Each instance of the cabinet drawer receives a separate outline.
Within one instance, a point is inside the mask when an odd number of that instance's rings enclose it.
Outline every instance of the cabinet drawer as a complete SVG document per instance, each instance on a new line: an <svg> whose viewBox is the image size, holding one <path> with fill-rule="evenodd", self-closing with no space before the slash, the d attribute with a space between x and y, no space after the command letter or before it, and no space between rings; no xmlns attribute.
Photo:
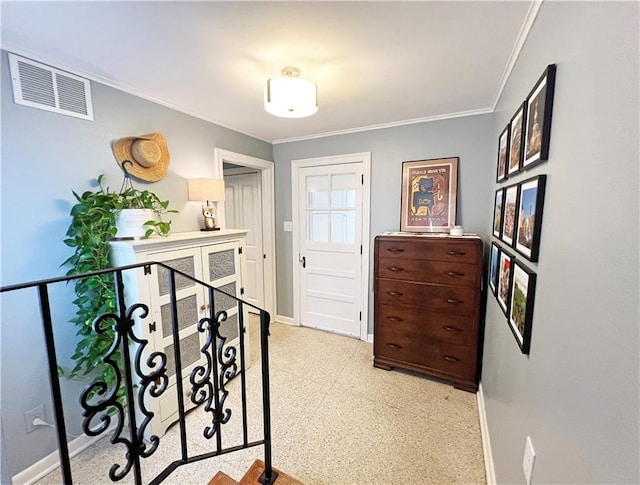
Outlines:
<svg viewBox="0 0 640 485"><path fill-rule="evenodd" d="M428 245L420 241L388 240L377 240L378 246L378 255L380 258L389 257L399 257L413 260L417 259L426 260L452 262L477 263L477 256L480 246L476 244L464 241L448 240L430 240Z"/></svg>
<svg viewBox="0 0 640 485"><path fill-rule="evenodd" d="M416 340L406 336L398 336L387 340L375 336L374 341L374 356L436 369L440 372L463 379L472 379L475 366L476 353L468 349L468 348L425 339Z"/></svg>
<svg viewBox="0 0 640 485"><path fill-rule="evenodd" d="M432 312L471 317L475 316L478 305L478 290L471 288L431 285L384 279L376 279L376 302L385 305L399 305L407 307L424 309Z"/></svg>
<svg viewBox="0 0 640 485"><path fill-rule="evenodd" d="M374 329L376 337L381 337L386 340L392 339L402 335L417 339L427 338L456 345L469 345L473 340L475 333L475 320L470 317L464 317L438 313L424 310L397 306L391 306L379 304L376 308Z"/></svg>
<svg viewBox="0 0 640 485"><path fill-rule="evenodd" d="M381 257L377 266L378 272L377 276L383 278L417 281L421 282L471 287L478 286L478 281L477 266L469 263L433 261L423 260L415 260L393 257L394 258Z"/></svg>

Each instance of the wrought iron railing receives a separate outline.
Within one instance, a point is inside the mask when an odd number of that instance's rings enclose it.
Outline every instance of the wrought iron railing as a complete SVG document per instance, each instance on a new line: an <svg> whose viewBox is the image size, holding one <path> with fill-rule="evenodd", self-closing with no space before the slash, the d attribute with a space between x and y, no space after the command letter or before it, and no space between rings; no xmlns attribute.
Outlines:
<svg viewBox="0 0 640 485"><path fill-rule="evenodd" d="M149 341L135 334L136 320L147 317L150 308L144 303L126 302L123 272L143 268L145 274L150 274L153 266L167 269L169 279L171 319L178 405L180 459L173 461L147 483L160 484L180 466L253 447L264 446L265 470L259 480L266 485L273 484L278 474L272 469L268 342L270 315L266 311L160 262L149 262L83 274L49 279L2 287L0 293L32 288L37 289L46 347L62 477L66 485L73 483L71 461L69 453L61 387L54 337L49 288L53 284L114 273L118 312L98 315L94 321L93 330L102 334L110 325L115 334L113 343L102 359L104 363L112 368L116 376L116 386L110 386L99 377L85 388L80 397L80 403L83 409L83 432L90 437L111 432L111 443L126 446L125 464L114 463L109 471L111 481L121 480L133 470L136 485L143 483L141 463L155 452L162 439L146 430L155 414L147 406L150 399L158 399L168 387L167 355L158 350L148 351ZM201 431L205 439L214 441L211 452L189 455L186 421L186 406L184 398L176 290L177 275L205 288L210 302L208 316L197 321L197 330L205 335L205 343L200 349L206 364L195 366L189 377L192 405L204 405L204 411L211 413L211 423ZM262 439L249 441L248 426L244 310L248 306L259 312L262 385ZM224 406L228 395L227 383L240 376L242 443L224 448L222 442L223 427L229 420L233 411ZM238 306L238 346L225 345L227 338L220 334L220 326L227 318L227 310L215 310L216 293L233 299ZM122 357L120 365L113 356L118 350ZM125 399L117 397L123 385Z"/></svg>

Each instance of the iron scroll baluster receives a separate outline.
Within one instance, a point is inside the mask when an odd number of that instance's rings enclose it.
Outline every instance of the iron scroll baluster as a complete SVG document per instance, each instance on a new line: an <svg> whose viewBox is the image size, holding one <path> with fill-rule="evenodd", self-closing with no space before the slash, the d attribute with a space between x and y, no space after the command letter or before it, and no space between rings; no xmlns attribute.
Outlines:
<svg viewBox="0 0 640 485"><path fill-rule="evenodd" d="M141 310L140 317L145 318L148 314L148 306L138 303L127 309L124 302L124 288L121 271L116 271L116 284L118 300L119 314L109 313L101 315L94 321L93 328L96 333L103 334L110 325L115 328L114 341L102 360L115 375L115 385L110 389L105 381L98 380L85 388L80 397L80 404L84 410L83 431L89 436L98 436L109 428L113 419L116 419L116 427L110 440L112 444L124 444L127 450L125 466L115 463L109 470L109 476L112 481L118 481L124 478L133 466L136 484L142 484L140 458L152 456L160 442L158 436L151 436L147 446L143 440L145 429L154 415L144 406L144 396L147 391L154 397L160 396L167 387L168 380L166 374L166 357L158 352L152 352L147 361L147 366L151 368L158 366L157 370L147 373L142 370L141 362L148 340L136 338L133 330L135 313ZM141 379L138 394L138 404L140 413L146 417L139 428L136 423L136 409L134 400L133 365L136 374ZM126 412L118 397L119 390L123 384L123 374L126 396ZM132 366L129 350L131 341L136 342L139 346ZM122 354L124 369L120 369L113 357L119 349ZM129 418L130 439L123 436L125 415Z"/></svg>

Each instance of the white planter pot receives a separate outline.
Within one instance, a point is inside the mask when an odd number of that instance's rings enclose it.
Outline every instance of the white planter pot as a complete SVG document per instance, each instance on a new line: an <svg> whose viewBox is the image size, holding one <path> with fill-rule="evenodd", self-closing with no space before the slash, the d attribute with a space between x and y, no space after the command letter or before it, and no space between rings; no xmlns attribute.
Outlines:
<svg viewBox="0 0 640 485"><path fill-rule="evenodd" d="M118 215L116 223L117 232L114 238L117 239L141 239L145 237L145 232L151 227L143 225L145 222L156 219L156 215L152 209L123 209Z"/></svg>

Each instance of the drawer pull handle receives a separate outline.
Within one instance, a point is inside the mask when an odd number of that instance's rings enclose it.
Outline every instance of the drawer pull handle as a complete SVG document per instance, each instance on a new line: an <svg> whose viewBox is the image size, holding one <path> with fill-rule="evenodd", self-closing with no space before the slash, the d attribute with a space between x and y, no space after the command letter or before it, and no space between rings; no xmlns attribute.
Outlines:
<svg viewBox="0 0 640 485"><path fill-rule="evenodd" d="M387 292L390 296L403 296L403 293L394 291L391 291Z"/></svg>
<svg viewBox="0 0 640 485"><path fill-rule="evenodd" d="M400 248L392 247L387 249L388 251L393 253L396 254L404 252L404 249Z"/></svg>
<svg viewBox="0 0 640 485"><path fill-rule="evenodd" d="M445 301L450 304L461 304L464 302L459 300L449 298Z"/></svg>
<svg viewBox="0 0 640 485"><path fill-rule="evenodd" d="M462 329L457 327L451 326L445 326L444 329L449 332L462 332Z"/></svg>
<svg viewBox="0 0 640 485"><path fill-rule="evenodd" d="M393 272L397 272L404 271L404 268L392 266L393 267L387 267L387 269Z"/></svg>
<svg viewBox="0 0 640 485"><path fill-rule="evenodd" d="M451 362L461 362L459 361L461 360L456 357L448 355L444 355L443 358L448 361Z"/></svg>
<svg viewBox="0 0 640 485"><path fill-rule="evenodd" d="M464 273L457 272L453 271L448 271L447 274L449 276L453 276L451 277L457 276L464 276Z"/></svg>
<svg viewBox="0 0 640 485"><path fill-rule="evenodd" d="M462 251L450 251L449 250L448 255L455 256L462 256L466 255L466 253Z"/></svg>
<svg viewBox="0 0 640 485"><path fill-rule="evenodd" d="M403 320L403 319L398 317L392 316L388 316L387 319L394 322L402 322Z"/></svg>
<svg viewBox="0 0 640 485"><path fill-rule="evenodd" d="M397 350L403 349L401 348L403 347L399 345L394 343L387 343L386 345L391 348Z"/></svg>

